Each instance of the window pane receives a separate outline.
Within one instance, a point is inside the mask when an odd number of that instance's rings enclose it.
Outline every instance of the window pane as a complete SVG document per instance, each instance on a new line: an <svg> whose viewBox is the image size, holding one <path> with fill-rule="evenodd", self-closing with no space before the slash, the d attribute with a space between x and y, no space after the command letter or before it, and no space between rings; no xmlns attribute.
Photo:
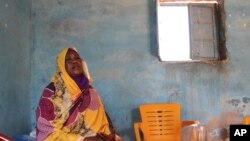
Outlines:
<svg viewBox="0 0 250 141"><path fill-rule="evenodd" d="M188 8L188 6L177 6L161 5L163 6L158 6L157 12L158 28L158 37L159 51L159 55L162 61L185 61L190 60L190 48L189 29Z"/></svg>

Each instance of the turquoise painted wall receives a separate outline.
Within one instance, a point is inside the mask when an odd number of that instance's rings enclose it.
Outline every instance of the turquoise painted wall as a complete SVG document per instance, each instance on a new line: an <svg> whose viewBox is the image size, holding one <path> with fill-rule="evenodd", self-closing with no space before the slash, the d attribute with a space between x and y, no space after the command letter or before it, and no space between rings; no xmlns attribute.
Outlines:
<svg viewBox="0 0 250 141"><path fill-rule="evenodd" d="M31 21L30 16L31 4L31 0L0 0L0 62L1 69L0 70L0 114L1 112L0 121L0 132L10 136L27 133L31 130L30 117L31 114L30 109L30 97L29 93L30 73L30 44L31 38L30 33Z"/></svg>
<svg viewBox="0 0 250 141"><path fill-rule="evenodd" d="M49 82L51 77L55 70L55 57L61 49L71 44L76 45L81 55L88 63L90 72L94 79L94 85L99 92L106 108L119 132L125 141L134 141L133 123L140 120L137 107L144 103L179 102L182 106L182 119L194 119L206 122L223 114L232 112L241 116L250 114L250 98L248 85L250 78L249 70L250 66L249 60L250 28L250 1L246 0L237 1L233 0L225 0L226 22L226 44L229 59L226 64L212 64L194 63L170 64L159 61L157 54L155 4L155 0L122 0L118 1L112 0L99 1L77 0L44 0L28 1L8 1L8 8L4 7L7 1L1 0L0 25L1 56L0 65L7 67L0 69L0 93L2 97L0 101L0 110L4 115L0 117L0 131L12 135L30 131L35 125L35 115L34 111L43 89ZM28 14L31 8L31 20ZM30 90L28 88L30 80ZM31 27L32 38L30 35Z"/></svg>

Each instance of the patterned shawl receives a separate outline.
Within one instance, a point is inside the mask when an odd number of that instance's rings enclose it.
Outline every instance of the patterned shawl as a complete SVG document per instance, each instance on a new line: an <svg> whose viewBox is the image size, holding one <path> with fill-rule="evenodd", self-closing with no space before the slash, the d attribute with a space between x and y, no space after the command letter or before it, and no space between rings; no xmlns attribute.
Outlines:
<svg viewBox="0 0 250 141"><path fill-rule="evenodd" d="M93 136L99 133L110 134L109 126L108 122L103 105L96 90L91 86L86 89L82 90L78 87L77 83L70 77L66 71L65 66L65 57L67 52L69 48L64 48L59 54L56 59L57 65L57 70L52 78L51 84L45 89L41 98L38 106L36 111L37 117L37 141L41 140L52 141L56 140L65 141L75 141L89 136ZM90 80L87 68L85 62L83 62L85 76Z"/></svg>

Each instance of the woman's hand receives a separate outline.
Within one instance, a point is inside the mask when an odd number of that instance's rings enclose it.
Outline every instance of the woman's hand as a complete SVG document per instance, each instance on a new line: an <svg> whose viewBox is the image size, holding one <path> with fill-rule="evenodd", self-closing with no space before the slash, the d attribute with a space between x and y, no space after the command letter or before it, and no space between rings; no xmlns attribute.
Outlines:
<svg viewBox="0 0 250 141"><path fill-rule="evenodd" d="M116 133L115 129L112 129L112 132L108 135L103 134L99 134L97 135L101 140L106 141L116 141Z"/></svg>
<svg viewBox="0 0 250 141"><path fill-rule="evenodd" d="M80 140L76 140L79 141L100 141L100 138L96 136L92 136L94 137L88 137L84 139Z"/></svg>

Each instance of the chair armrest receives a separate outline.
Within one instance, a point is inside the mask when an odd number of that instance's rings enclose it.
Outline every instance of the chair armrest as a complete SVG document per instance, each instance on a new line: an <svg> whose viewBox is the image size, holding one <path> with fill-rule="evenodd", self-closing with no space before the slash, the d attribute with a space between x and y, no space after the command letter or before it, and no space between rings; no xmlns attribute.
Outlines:
<svg viewBox="0 0 250 141"><path fill-rule="evenodd" d="M134 127L135 133L136 141L141 141L140 134L140 124L142 123L134 123Z"/></svg>
<svg viewBox="0 0 250 141"><path fill-rule="evenodd" d="M181 121L181 127L188 126L188 125L200 123L198 121L192 120L184 120L186 121Z"/></svg>

